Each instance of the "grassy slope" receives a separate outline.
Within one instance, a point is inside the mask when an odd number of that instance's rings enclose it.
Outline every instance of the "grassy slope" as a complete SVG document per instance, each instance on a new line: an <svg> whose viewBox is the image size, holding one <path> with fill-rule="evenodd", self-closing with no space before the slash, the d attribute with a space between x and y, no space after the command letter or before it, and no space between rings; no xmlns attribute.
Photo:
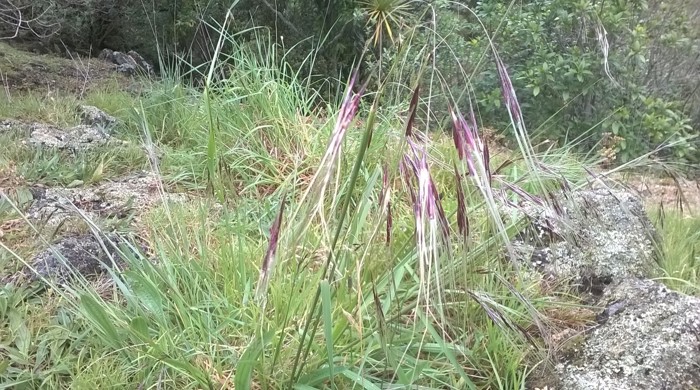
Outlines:
<svg viewBox="0 0 700 390"><path fill-rule="evenodd" d="M325 167L322 157L333 130L337 105L322 113L312 111L312 94L300 83L284 76L276 67L241 52L234 75L215 86L213 99L173 81L155 84L143 97L133 97L112 84L86 93L82 101L97 105L124 120L118 135L139 145L148 133L158 149L158 162L168 187L207 195L207 183L227 195L221 208L210 195L179 207L156 209L144 216L144 232L161 262L157 267L136 260L113 291L97 293L94 289L54 290L38 296L27 290L8 287L0 291L0 385L16 388L146 388L235 388L252 385L279 389L293 380L301 388L376 388L382 383L433 388L522 388L527 374L540 357L520 336L516 324L537 338L538 334L522 303L486 269L513 276L501 257L479 192L471 185L465 185L471 229L470 252L455 244L450 258L442 257L443 303L430 319L416 306L421 282L411 203L397 173L404 123L397 114L407 107L382 108L371 145L353 187L349 180L363 129L355 126L348 133L338 171L332 171L324 199L312 186L314 175ZM18 134L0 134L0 144L11 146L0 153L0 171L18 188L30 181L62 186L76 179L94 182L150 166L142 147L95 151L78 156L36 152L20 144ZM79 100L70 96L41 97L13 93L10 100L0 102L0 117L35 118L59 124L75 123L66 113ZM576 309L562 305L571 301L541 287L536 279L514 278L518 290L554 324L576 327L588 319ZM451 222L457 205L452 167L453 147L449 138L437 136L430 147L430 165ZM284 217L276 265L264 307L255 298L255 290L272 223L279 210L283 190L292 197ZM1 238L19 257L26 258L38 249L37 236L23 223ZM380 203L384 162L392 173L393 238L387 246L385 234L385 210ZM582 178L583 170L562 150L540 156L574 182ZM697 266L692 255L667 257L671 275L697 284ZM475 293L514 324L511 328L494 324L468 292ZM350 210L338 245L332 250L333 236L340 221L339 206L348 194L353 194ZM305 340L301 338L315 294L319 296L317 333ZM517 163L503 174L510 182L521 178L535 192L538 183ZM663 230L679 248L691 242L681 228ZM331 250L337 266L332 281L321 270ZM0 210L0 224L19 218L5 202ZM2 251L2 266L9 270L19 262L9 251ZM493 154L493 166L510 156ZM218 168L211 177L206 172L213 160ZM312 190L306 203L300 200L308 187ZM320 203L322 215L308 211ZM666 226L681 223L679 219L667 219Z"/></svg>

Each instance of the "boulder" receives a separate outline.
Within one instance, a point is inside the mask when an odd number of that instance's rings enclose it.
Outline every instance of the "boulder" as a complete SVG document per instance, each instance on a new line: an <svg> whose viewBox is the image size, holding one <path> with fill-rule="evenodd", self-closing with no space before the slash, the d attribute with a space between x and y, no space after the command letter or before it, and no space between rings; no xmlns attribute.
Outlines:
<svg viewBox="0 0 700 390"><path fill-rule="evenodd" d="M554 369L542 378L532 378L538 388L575 390L604 389L616 390L659 389L679 390L700 388L700 299L672 291L662 284L649 279L662 274L656 259L656 245L659 239L643 208L642 201L631 193L602 188L560 194L552 198L551 207L540 205L512 208L523 212L530 218L530 224L516 237L515 247L532 271L541 273L550 280L573 283L586 303L597 309L596 324L561 345L563 353L556 356Z"/></svg>
<svg viewBox="0 0 700 390"><path fill-rule="evenodd" d="M143 71L147 74L152 74L154 70L152 65L141 56L140 54L133 50L130 50L130 51L126 53L135 61L142 71Z"/></svg>
<svg viewBox="0 0 700 390"><path fill-rule="evenodd" d="M113 51L109 49L103 49L99 55L98 58L114 64L117 71L126 74L132 75L139 71L149 75L153 73L154 69L152 64L145 60L140 54L135 51L131 50L126 53L118 51Z"/></svg>
<svg viewBox="0 0 700 390"><path fill-rule="evenodd" d="M113 55L114 51L106 48L102 50L98 56L98 59L112 63L113 61Z"/></svg>
<svg viewBox="0 0 700 390"><path fill-rule="evenodd" d="M558 364L555 369L561 383L561 389L572 390L604 389L625 390L652 389L685 390L700 388L700 298L688 296L671 291L662 284L650 280L629 278L606 290L600 302L606 308L598 317L599 325L588 334L582 344L563 362Z"/></svg>
<svg viewBox="0 0 700 390"><path fill-rule="evenodd" d="M658 238L653 226L645 213L642 201L631 193L606 189L595 189L563 194L555 198L555 209L531 206L525 210L532 223L517 236L514 244L523 258L534 268L553 279L569 281L582 292L600 295L604 287L630 277L653 277L659 274L655 248Z"/></svg>

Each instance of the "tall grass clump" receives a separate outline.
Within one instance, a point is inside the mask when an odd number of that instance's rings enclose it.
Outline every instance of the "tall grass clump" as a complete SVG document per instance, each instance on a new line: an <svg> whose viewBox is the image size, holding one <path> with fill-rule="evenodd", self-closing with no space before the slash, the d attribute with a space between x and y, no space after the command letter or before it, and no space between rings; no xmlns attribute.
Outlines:
<svg viewBox="0 0 700 390"><path fill-rule="evenodd" d="M498 167L470 104L467 111L453 103L450 111L452 138L431 139L427 123L416 120L421 113L431 114L430 96L423 100L418 86L424 72L438 72L425 62L414 72L406 109L380 105L387 86L404 76L401 63L376 79L378 88L370 93L371 77L363 79L357 69L349 78L341 101L331 104L323 119L313 118L315 93L280 61L274 47L263 42L241 45L223 26L217 49L235 47L209 64L203 90L165 83L146 97L129 125L144 134L153 167L193 188L208 188L215 196L195 202L164 207L143 216L151 255L125 255L129 267L113 274L109 292L83 287L64 294L73 322L63 328L82 336L68 345L69 354L81 354L55 382L69 376L85 383L98 380L86 365L119 374L123 388L287 388L291 389L352 388L484 388L523 389L529 373L544 361L551 327L543 312L562 300L541 290L538 277L523 273L510 242L521 221L503 217L528 203L547 208L555 185L567 189L566 177L559 175L528 146ZM525 146L528 139L518 104L504 66L496 55L495 66L502 78L504 99Z"/></svg>
<svg viewBox="0 0 700 390"><path fill-rule="evenodd" d="M317 97L308 84L289 68L271 43L270 36L261 30L228 33L226 21L222 26L214 26L222 32L217 45L217 58L203 67L187 69L186 62L166 68L163 81L151 86L139 108L133 112L129 125L133 134L148 134L158 149L159 163L166 177L191 189L207 188L220 197L225 193L252 194L259 195L272 193L278 185L294 178L303 179L311 165L318 162L321 138L328 127L323 117L314 108ZM186 78L202 80L201 88L186 87L181 81ZM258 39L247 43L238 37L245 33L257 35ZM223 46L229 49L226 53L220 52Z"/></svg>
<svg viewBox="0 0 700 390"><path fill-rule="evenodd" d="M681 210L666 210L661 207L656 210L654 221L661 237L661 260L660 265L666 274L661 280L672 289L688 294L700 295L700 217Z"/></svg>

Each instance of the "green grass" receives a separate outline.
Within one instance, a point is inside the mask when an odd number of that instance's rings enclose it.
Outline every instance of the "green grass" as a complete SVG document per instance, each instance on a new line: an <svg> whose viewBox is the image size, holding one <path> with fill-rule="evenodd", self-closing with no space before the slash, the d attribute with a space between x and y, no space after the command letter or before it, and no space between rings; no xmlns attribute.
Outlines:
<svg viewBox="0 0 700 390"><path fill-rule="evenodd" d="M75 180L95 183L155 164L171 190L184 189L199 196L186 204L157 207L141 217L139 229L159 261L152 263L140 256L129 257L127 271L113 274L111 288L99 288L87 282L69 288L54 286L43 294L11 286L0 288L0 388L154 388L187 389L220 388L371 389L386 388L525 389L525 380L546 353L533 309L544 323L577 326L589 319L576 314L576 299L543 288L538 276L518 274L504 256L499 228L482 192L470 178L457 185L452 164L458 163L453 142L446 134L434 134L428 145L425 171L434 179L449 226L448 252L416 239L415 230L440 240L439 222L416 226L414 203L410 198L411 172L401 174L397 166L408 149L405 135L407 105L381 107L358 103L360 124L335 123L355 103L330 102L322 109L313 104L317 97L307 82L273 60L277 54L263 51L243 46L227 59L233 64L231 77L211 79L205 90L188 87L173 77L152 84L138 97L107 88L90 92L83 99L122 119L115 134L133 146L99 149L76 156L55 152L39 152L21 143L21 132L1 134L0 170L40 184L65 185ZM553 188L562 177L574 184L584 180L585 168L565 147L518 158L514 151L491 156L491 166L514 160L497 175L494 186L507 181L534 193ZM663 233L679 256L667 251L665 267L671 276L697 284L692 233L698 222L667 218ZM13 104L0 105L2 115L43 120L63 125L76 123L69 112L79 100L69 96L47 101L30 94L13 96ZM3 237L3 260L19 262L33 252L21 240L37 239L26 225L12 237ZM459 188L464 192L470 228L468 240L456 234ZM343 154L327 147L330 139L346 129ZM20 216L5 202L0 209L0 224ZM532 171L532 159L543 162L554 172ZM385 236L390 199L393 235ZM276 252L267 264L261 263L272 242ZM504 231L511 234L518 226L508 222ZM259 284L261 272L269 278L269 284ZM280 215L284 195L289 203ZM279 217L280 230L270 229ZM420 109L431 109L421 100Z"/></svg>
<svg viewBox="0 0 700 390"><path fill-rule="evenodd" d="M661 237L661 259L660 264L666 273L662 281L672 289L693 295L700 295L700 216L680 212L676 210L667 211L655 210L651 216Z"/></svg>

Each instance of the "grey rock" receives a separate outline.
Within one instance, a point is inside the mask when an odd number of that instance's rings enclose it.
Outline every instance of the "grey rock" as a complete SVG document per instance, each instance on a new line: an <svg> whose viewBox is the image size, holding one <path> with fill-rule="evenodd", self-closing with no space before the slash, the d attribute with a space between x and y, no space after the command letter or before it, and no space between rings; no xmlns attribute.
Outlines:
<svg viewBox="0 0 700 390"><path fill-rule="evenodd" d="M35 146L70 150L74 151L85 150L111 142L127 143L111 138L109 132L119 121L114 117L93 106L81 105L76 108L82 121L81 125L68 128L42 123L27 123L11 120L0 120L0 132L14 130L25 131L29 133L28 143Z"/></svg>
<svg viewBox="0 0 700 390"><path fill-rule="evenodd" d="M80 220L81 216L74 208L77 208L85 213L87 217L94 219L98 217L96 213L89 210L107 208L103 201L91 191L81 189L61 188L41 188L34 197L34 201L27 211L27 216L29 220L40 228L48 228L52 230L69 221L75 221Z"/></svg>
<svg viewBox="0 0 700 390"><path fill-rule="evenodd" d="M152 74L154 70L153 65L152 65L141 56L140 54L133 50L132 50L127 53L130 57L134 59L134 60L140 68L143 71L147 74Z"/></svg>
<svg viewBox="0 0 700 390"><path fill-rule="evenodd" d="M117 51L113 51L115 52L112 52L112 60L115 64L120 65L133 65L135 68L137 65L136 61L130 56L128 54Z"/></svg>
<svg viewBox="0 0 700 390"><path fill-rule="evenodd" d="M0 121L0 133L2 133L6 131L27 129L27 124L21 122L9 119L3 119L1 120Z"/></svg>
<svg viewBox="0 0 700 390"><path fill-rule="evenodd" d="M34 202L27 211L27 217L41 227L53 229L67 222L81 220L80 212L94 221L102 219L126 219L135 213L149 208L159 203L164 199L169 202L181 202L187 198L181 194L166 193L163 198L159 190L160 182L159 176L151 172L140 172L126 176L114 181L104 182L97 186L85 188L46 188L35 196Z"/></svg>
<svg viewBox="0 0 700 390"><path fill-rule="evenodd" d="M153 73L154 69L152 64L145 60L140 54L135 51L131 50L129 52L125 53L118 51L114 51L107 49L103 49L98 58L99 58L116 65L115 69L119 72L132 75L139 71L149 75Z"/></svg>
<svg viewBox="0 0 700 390"><path fill-rule="evenodd" d="M102 50L98 56L98 59L110 62L113 62L113 53L115 52L109 49L106 48Z"/></svg>
<svg viewBox="0 0 700 390"><path fill-rule="evenodd" d="M95 126L81 125L66 129L55 126L43 124L35 124L31 126L31 133L29 139L29 143L36 146L72 150L70 151L86 150L106 144L110 140L110 136L101 129Z"/></svg>
<svg viewBox="0 0 700 390"><path fill-rule="evenodd" d="M531 272L540 272L555 280L572 282L592 306L601 308L596 318L597 325L583 334L572 347L566 347L555 368L551 382L557 389L578 390L599 389L622 390L645 389L663 389L674 390L700 388L700 299L673 292L663 285L649 279L661 274L656 258L656 244L659 238L645 212L641 200L631 193L599 188L591 190L563 193L555 197L552 208L540 205L512 207L511 211L528 214L531 224L516 237L515 245L523 260L531 266Z"/></svg>
<svg viewBox="0 0 700 390"><path fill-rule="evenodd" d="M137 71L138 65L134 59L127 54L117 51L113 51L111 57L111 62L115 64L118 72L127 74L132 75Z"/></svg>
<svg viewBox="0 0 700 390"><path fill-rule="evenodd" d="M125 264L122 254L130 252L135 255L132 249L136 247L141 252L143 248L132 245L122 236L115 234L109 234L99 239L90 233L85 235L63 238L35 256L29 263L30 267L26 267L17 274L13 276L11 282L18 282L44 280L54 283L61 284L69 283L76 275L81 275L89 280L93 280L97 277L104 274L110 269L119 271Z"/></svg>
<svg viewBox="0 0 700 390"><path fill-rule="evenodd" d="M531 225L517 237L514 244L523 257L535 268L555 279L571 281L583 291L600 295L605 286L616 283L629 277L652 277L658 275L659 269L655 256L656 233L643 208L642 201L631 193L599 189L581 191L559 196L556 201L559 213L539 206L527 208L525 212L533 219Z"/></svg>
<svg viewBox="0 0 700 390"><path fill-rule="evenodd" d="M607 307L600 319L603 324L591 331L577 352L555 367L564 389L573 390L603 389L620 390L655 389L682 390L700 388L700 298L687 296L671 291L666 287L654 281L631 278L607 289L601 299Z"/></svg>
<svg viewBox="0 0 700 390"><path fill-rule="evenodd" d="M129 75L132 75L136 73L136 67L131 64L120 64L116 66L116 68L117 72L122 73Z"/></svg>
<svg viewBox="0 0 700 390"><path fill-rule="evenodd" d="M82 124L89 126L96 126L106 131L108 131L119 122L115 117L108 114L96 107L88 105L80 105L77 109L81 118Z"/></svg>

